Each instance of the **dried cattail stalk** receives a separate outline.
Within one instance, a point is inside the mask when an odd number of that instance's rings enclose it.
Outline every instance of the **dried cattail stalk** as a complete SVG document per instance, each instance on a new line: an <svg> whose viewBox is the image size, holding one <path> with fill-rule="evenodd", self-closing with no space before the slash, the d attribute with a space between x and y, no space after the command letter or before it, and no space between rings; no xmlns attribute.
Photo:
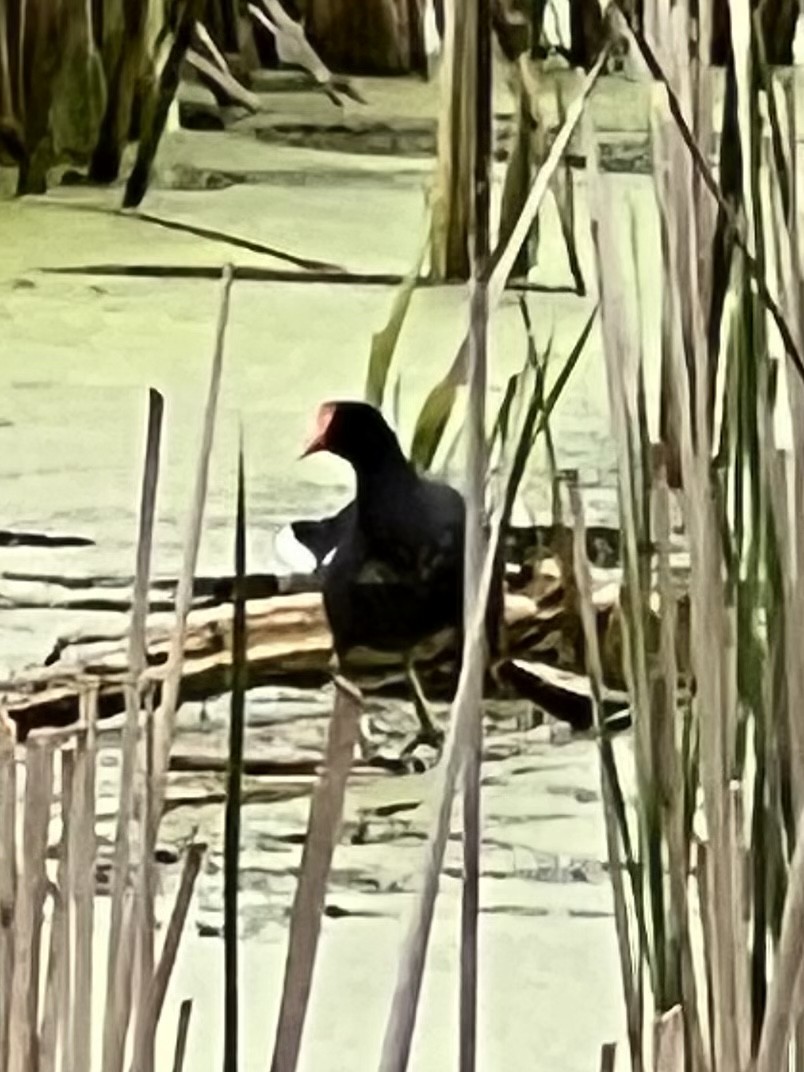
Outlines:
<svg viewBox="0 0 804 1072"><path fill-rule="evenodd" d="M340 828L346 784L357 740L361 698L359 693L346 679L338 678L336 682L336 700L329 726L326 749L321 776L313 791L299 877L291 915L283 990L271 1068L273 1072L296 1072L312 980L326 892L326 885Z"/></svg>
<svg viewBox="0 0 804 1072"><path fill-rule="evenodd" d="M178 891L167 929L159 962L152 979L144 1014L138 1021L132 1062L129 1072L140 1072L149 1054L153 1053L156 1030L175 961L189 908L206 847L200 843L192 843L187 850Z"/></svg>
<svg viewBox="0 0 804 1072"><path fill-rule="evenodd" d="M176 1043L174 1055L173 1072L183 1072L187 1041L189 1031L189 1027L193 1004L192 999L184 999L180 1007L179 1018Z"/></svg>
<svg viewBox="0 0 804 1072"><path fill-rule="evenodd" d="M176 593L176 608L175 623L160 704L154 719L154 768L151 788L154 824L160 821L170 751L174 732L175 714L178 704L188 615L192 604L194 579L203 522L211 454L213 443L223 363L224 345L229 316L230 298L234 278L232 265L227 265L222 272L220 303L213 360L190 515L185 543L182 568Z"/></svg>
<svg viewBox="0 0 804 1072"><path fill-rule="evenodd" d="M685 1067L684 1056L685 1051L684 1042L684 1019L681 1006L675 1006L667 1012L656 1018L654 1025L654 1072L684 1072Z"/></svg>
<svg viewBox="0 0 804 1072"><path fill-rule="evenodd" d="M149 407L135 572L128 651L130 682L125 688L125 724L123 730L119 801L113 865L109 940L107 962L107 989L103 1036L103 1072L122 1072L126 1039L131 1012L132 974L134 934L131 927L123 930L123 901L130 879L130 828L135 809L135 796L141 796L142 783L135 785L140 723L140 678L146 667L146 626L158 479L163 407L163 398L153 389L149 394Z"/></svg>
<svg viewBox="0 0 804 1072"><path fill-rule="evenodd" d="M14 731L0 708L0 1067L6 1067L8 1051L10 1002L13 968L14 964L15 930L14 924L17 880L16 869L16 769L14 749Z"/></svg>
<svg viewBox="0 0 804 1072"><path fill-rule="evenodd" d="M38 1066L39 1056L38 1020L42 924L47 885L46 860L53 783L53 754L50 748L38 742L30 742L26 749L26 773L23 827L23 858L15 920L15 960L12 980L8 1072L26 1072Z"/></svg>
<svg viewBox="0 0 804 1072"><path fill-rule="evenodd" d="M47 982L41 1032L40 1061L39 1072L56 1072L58 1053L65 1053L71 1003L70 984L71 945L71 902L69 894L69 856L74 766L74 750L68 746L62 748L60 754L61 837L59 847L59 860L56 884L50 888L53 906Z"/></svg>
<svg viewBox="0 0 804 1072"><path fill-rule="evenodd" d="M77 745L73 779L73 812L70 830L69 859L69 889L74 917L74 958L71 990L73 995L72 1018L69 1035L66 1064L67 1069L91 1068L92 1039L93 947L96 842L95 822L96 808L96 754L97 690L91 686L81 695L81 720L85 727L76 737Z"/></svg>

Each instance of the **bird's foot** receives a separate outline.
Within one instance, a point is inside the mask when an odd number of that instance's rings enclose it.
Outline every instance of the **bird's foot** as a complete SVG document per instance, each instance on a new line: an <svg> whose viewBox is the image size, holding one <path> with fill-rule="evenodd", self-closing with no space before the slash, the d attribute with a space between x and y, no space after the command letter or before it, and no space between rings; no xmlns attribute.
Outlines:
<svg viewBox="0 0 804 1072"><path fill-rule="evenodd" d="M358 725L358 745L360 756L364 762L371 763L381 747L382 739L380 735L375 732L372 715L366 712L361 715Z"/></svg>
<svg viewBox="0 0 804 1072"><path fill-rule="evenodd" d="M407 678L411 688L414 707L420 728L417 734L408 744L402 754L408 755L421 746L434 749L439 757L442 749L445 737L444 731L437 725L411 661L406 667Z"/></svg>
<svg viewBox="0 0 804 1072"><path fill-rule="evenodd" d="M445 732L431 720L427 725L423 724L418 732L406 745L402 752L402 756L408 756L421 747L426 747L432 749L440 756L445 738Z"/></svg>

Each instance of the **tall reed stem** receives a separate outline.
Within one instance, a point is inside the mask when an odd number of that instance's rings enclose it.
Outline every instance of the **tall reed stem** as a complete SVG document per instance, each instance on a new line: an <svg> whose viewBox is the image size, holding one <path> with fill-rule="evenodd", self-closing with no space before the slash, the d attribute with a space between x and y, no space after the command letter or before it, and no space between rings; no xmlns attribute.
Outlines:
<svg viewBox="0 0 804 1072"><path fill-rule="evenodd" d="M246 607L244 584L246 575L246 515L243 447L242 441L238 455L236 532L235 537L235 584L233 606L232 647L232 681L224 850L224 918L225 982L224 1072L238 1072L238 899L241 801L245 708L248 674Z"/></svg>
<svg viewBox="0 0 804 1072"><path fill-rule="evenodd" d="M483 511L487 468L485 414L489 304L486 279L490 249L490 171L492 142L491 14L489 0L475 0L472 13L475 36L475 132L471 266L472 270L469 357L469 403L466 428L466 521L464 571L464 621L470 622L476 607L484 554ZM464 864L461 928L460 1043L460 1072L473 1072L476 1066L477 1024L479 875L481 842L480 775L482 749L482 699L486 660L480 657L474 665L469 705L473 707L463 777L463 830Z"/></svg>

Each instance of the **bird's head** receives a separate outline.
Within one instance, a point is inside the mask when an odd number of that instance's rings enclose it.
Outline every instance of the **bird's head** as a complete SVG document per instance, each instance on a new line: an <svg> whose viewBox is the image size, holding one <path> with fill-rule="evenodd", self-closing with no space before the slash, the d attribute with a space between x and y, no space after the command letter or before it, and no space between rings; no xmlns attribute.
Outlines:
<svg viewBox="0 0 804 1072"><path fill-rule="evenodd" d="M313 433L302 454L302 458L323 451L336 455L351 463L356 470L378 468L390 461L405 461L395 435L378 409L367 403L356 401L335 401L323 403L319 408Z"/></svg>

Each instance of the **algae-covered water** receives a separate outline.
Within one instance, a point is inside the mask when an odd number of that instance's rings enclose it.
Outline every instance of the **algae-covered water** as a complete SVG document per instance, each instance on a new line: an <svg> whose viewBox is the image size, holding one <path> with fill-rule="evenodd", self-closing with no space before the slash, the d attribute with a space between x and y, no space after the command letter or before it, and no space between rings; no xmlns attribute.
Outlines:
<svg viewBox="0 0 804 1072"><path fill-rule="evenodd" d="M282 262L96 210L114 207L120 194L58 189L43 201L0 202L0 527L88 536L96 546L69 550L2 549L0 570L78 575L131 572L148 386L162 390L167 406L154 569L175 576L191 489L217 314L218 284L208 281L49 274L43 268L107 264L219 265L231 255L238 263L282 267ZM583 739L558 744L545 729L531 729L521 710L490 720L485 780L481 940L481 1067L584 1072L596 1065L600 1043L621 1036L621 1002L593 746ZM199 569L203 572L231 572L237 438L242 424L247 458L250 570L271 569L275 530L292 517L325 514L350 494L349 472L332 459L297 460L320 400L361 395L371 337L386 321L394 291L383 287L237 283L233 294L221 404ZM244 235L290 253L334 262L354 271L408 272L423 242L428 164L261 145L249 137L182 133L165 145L161 175L144 207L150 213ZM430 775L376 780L350 787L345 835L336 859L303 1058L306 1072L358 1072L375 1066L392 987L401 929L419 868ZM282 975L287 917L308 805L304 795L280 804L248 806L243 813L243 1069L265 1068ZM184 807L172 812L162 832L165 844L176 847L197 822L211 849L166 1009L160 1045L169 1054L179 1000L194 998L187 1067L199 1072L219 1068L222 1007L220 807ZM614 519L613 461L600 334L597 326L553 423L560 461L580 468L591 518ZM412 1069L435 1072L456 1064L459 844L454 840L442 884ZM461 287L418 291L402 334L396 367L401 374L401 436L406 443L425 394L447 368L466 326L466 295ZM330 697L263 689L249 698L248 751L319 749ZM120 623L113 615L0 608L0 669L40 661L58 634ZM642 275L642 315L652 341L658 326L658 231L649 179L616 176L617 221L627 250L633 211ZM565 293L527 295L540 346L551 340L557 364L578 336L595 300ZM492 324L492 400L524 359L525 341L516 295L507 295ZM224 749L226 704L182 711L178 747ZM537 282L566 285L570 279L552 206L547 206ZM117 756L109 746L101 778L102 854L113 831ZM175 178L217 169L246 174L248 181L215 190L175 189ZM578 186L578 237L587 281L593 290L594 268L583 185ZM538 515L549 503L538 463L529 477L521 511ZM174 786L175 791L203 795L216 781L196 776ZM15 585L0 576L0 596L14 597ZM162 875L169 894L175 868Z"/></svg>

